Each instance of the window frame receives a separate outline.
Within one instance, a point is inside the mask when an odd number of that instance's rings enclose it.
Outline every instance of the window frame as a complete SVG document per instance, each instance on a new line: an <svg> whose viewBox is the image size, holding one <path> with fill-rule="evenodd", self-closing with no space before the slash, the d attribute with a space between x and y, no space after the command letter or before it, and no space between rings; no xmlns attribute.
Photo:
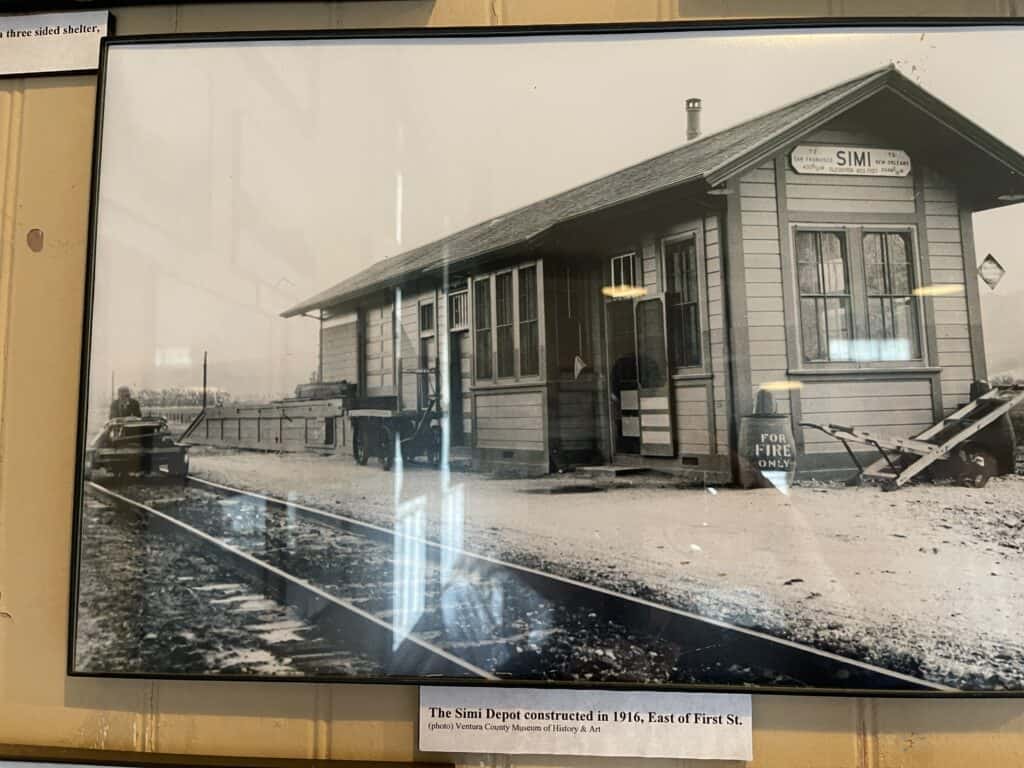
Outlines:
<svg viewBox="0 0 1024 768"><path fill-rule="evenodd" d="M925 326L924 301L922 296L913 293L923 285L916 235L916 229L912 233L909 228L886 226L861 226L858 244L863 260L863 237L868 234L899 234L907 236L907 245L911 250L909 261L912 273L911 278L912 282L909 293L915 304L914 316L917 336L918 350L917 356L906 361L880 361L884 362L924 362L928 360L927 337ZM866 260L862 263L864 274L864 319L866 338L870 338L870 291L867 280Z"/></svg>
<svg viewBox="0 0 1024 768"><path fill-rule="evenodd" d="M474 276L470 283L470 332L472 336L472 357L473 379L474 383L481 381L493 381L496 367L494 343L493 312L493 288L494 282L490 274ZM477 285L486 281L487 285L486 293L489 305L487 314L488 320L488 327L482 330L487 332L490 340L490 375L486 377L479 376L479 368L477 334L482 331L477 327Z"/></svg>
<svg viewBox="0 0 1024 768"><path fill-rule="evenodd" d="M520 263L476 275L470 281L470 331L473 336L473 376L474 386L504 387L518 383L539 383L544 381L547 362L545 342L544 283L543 262L539 259ZM521 370L521 348L519 300L520 296L519 270L535 268L537 299L537 347L538 369L536 374L524 375ZM497 288L497 277L511 273L512 298L513 360L513 375L498 377ZM476 285L483 281L489 281L490 325L488 329L491 341L491 376L479 377L476 356L476 335L478 331L476 313Z"/></svg>
<svg viewBox="0 0 1024 768"><path fill-rule="evenodd" d="M420 370L428 370L435 363L439 363L438 304L438 293L431 296L420 297L417 302L417 319L416 362L415 369ZM429 375L426 380L422 374L416 374L417 392L417 403L419 408L426 408L431 384ZM423 342L433 340L434 346L434 360L423 360ZM428 330L423 327L424 309L429 306L431 326Z"/></svg>
<svg viewBox="0 0 1024 768"><path fill-rule="evenodd" d="M838 223L790 222L789 232L790 264L792 283L787 293L794 306L794 332L788 346L796 351L790 363L805 371L914 369L930 367L933 352L928 343L925 300L912 292L922 286L923 267L918 227L917 223ZM870 338L868 330L869 316L867 275L863 249L863 239L866 234L896 233L905 235L912 251L910 260L913 282L911 292L916 304L915 316L918 341L918 357L902 360L806 360L804 354L799 266L796 240L798 232L838 232L845 238L851 312L852 340Z"/></svg>
<svg viewBox="0 0 1024 768"><path fill-rule="evenodd" d="M448 315L447 318L447 326L450 333L465 331L470 330L472 324L471 319L471 300L468 286L451 291L445 294ZM456 323L455 311L461 299L464 299L464 312L465 316L463 322Z"/></svg>
<svg viewBox="0 0 1024 768"><path fill-rule="evenodd" d="M857 319L857 298L855 288L856 276L851 242L854 236L849 227L827 225L818 227L798 227L794 229L793 240L794 282L795 280L797 328L796 339L799 346L798 358L803 366L826 366L838 364L845 365L854 361L839 359L809 359L805 358L802 302L805 295L825 299L827 304L828 298L844 298L848 301L850 333L849 343L858 337L859 329ZM845 258L844 277L847 291L843 294L822 292L804 294L800 285L800 265L797 238L801 232L817 235L829 233L839 235L841 239L841 249Z"/></svg>
<svg viewBox="0 0 1024 768"><path fill-rule="evenodd" d="M495 363L493 372L495 382L514 381L518 378L518 336L517 319L518 277L517 270L513 267L497 270L492 275L491 287L492 293L491 307L492 311L492 346ZM510 327L512 331L511 371L509 375L502 376L499 370L500 354L498 347L498 279L506 275L510 277L509 285L511 289L510 302L510 314L509 323L500 327Z"/></svg>
<svg viewBox="0 0 1024 768"><path fill-rule="evenodd" d="M680 241L692 240L694 245L697 290L696 309L699 325L697 342L701 361L695 365L677 365L675 360L671 359L672 351L672 341L667 338L670 357L669 366L671 374L675 376L702 375L708 371L710 351L707 311L706 261L701 230L692 228L663 236L658 243L659 252L658 265L660 270L659 277L663 291L666 326L666 333L671 334L672 326L669 316L677 307L669 302L668 279L669 275L668 262L668 247Z"/></svg>
<svg viewBox="0 0 1024 768"><path fill-rule="evenodd" d="M532 264L518 265L515 272L513 295L515 302L515 341L514 346L516 374L518 378L532 378L540 375L540 371L542 366L541 349L540 305L543 298L539 288L539 266ZM524 323L533 323L536 333L537 343L536 356L536 372L528 373L523 371L523 355L522 332ZM522 272L533 270L534 295L534 315L532 319L524 320L522 316Z"/></svg>

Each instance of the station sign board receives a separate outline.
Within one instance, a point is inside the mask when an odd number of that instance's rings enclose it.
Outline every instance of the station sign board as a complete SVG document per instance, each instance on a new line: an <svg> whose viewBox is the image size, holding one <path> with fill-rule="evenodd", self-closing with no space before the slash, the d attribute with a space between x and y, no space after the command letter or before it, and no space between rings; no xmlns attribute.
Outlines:
<svg viewBox="0 0 1024 768"><path fill-rule="evenodd" d="M911 172L911 159L905 151L895 149L851 146L819 145L798 145L791 151L790 160L793 170L799 174L844 175L899 177L906 177Z"/></svg>

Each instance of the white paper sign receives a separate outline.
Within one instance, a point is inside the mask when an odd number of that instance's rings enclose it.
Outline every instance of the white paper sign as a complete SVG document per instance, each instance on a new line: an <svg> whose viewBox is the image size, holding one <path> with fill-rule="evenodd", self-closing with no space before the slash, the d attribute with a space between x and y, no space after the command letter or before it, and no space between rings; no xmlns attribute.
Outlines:
<svg viewBox="0 0 1024 768"><path fill-rule="evenodd" d="M752 760L751 697L745 694L692 694L688 693L443 687L424 686L420 688L419 749L426 751L598 756Z"/></svg>
<svg viewBox="0 0 1024 768"><path fill-rule="evenodd" d="M799 145L792 150L790 158L793 169L800 174L850 175L904 177L911 172L911 163L909 155L902 150L879 148L843 146Z"/></svg>
<svg viewBox="0 0 1024 768"><path fill-rule="evenodd" d="M108 11L91 11L47 14L35 14L0 17L0 75L27 74L67 71L96 70L98 66L100 40L107 34L109 15Z"/></svg>

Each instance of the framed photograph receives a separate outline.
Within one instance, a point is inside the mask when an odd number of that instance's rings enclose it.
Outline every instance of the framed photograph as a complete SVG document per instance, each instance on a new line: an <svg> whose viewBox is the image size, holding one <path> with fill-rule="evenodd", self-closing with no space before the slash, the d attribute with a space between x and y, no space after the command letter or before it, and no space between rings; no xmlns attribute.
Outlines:
<svg viewBox="0 0 1024 768"><path fill-rule="evenodd" d="M1024 27L994 23L825 26L818 24L435 30L111 38L102 53L82 373L69 673L81 675L892 694L1012 694L1024 692L1024 482L1016 440L1024 415L1024 353L1018 339L1024 271L1016 262L1024 221L1024 114L1013 95L1024 78Z"/></svg>

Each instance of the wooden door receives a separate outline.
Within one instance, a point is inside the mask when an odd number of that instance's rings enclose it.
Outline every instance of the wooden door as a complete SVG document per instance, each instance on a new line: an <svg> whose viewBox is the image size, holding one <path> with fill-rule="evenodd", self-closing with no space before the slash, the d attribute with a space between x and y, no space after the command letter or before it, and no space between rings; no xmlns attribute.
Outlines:
<svg viewBox="0 0 1024 768"><path fill-rule="evenodd" d="M664 301L663 295L636 300L635 304L637 367L639 398L640 440L640 451L643 456L675 456L674 434L671 407L671 380L668 359Z"/></svg>
<svg viewBox="0 0 1024 768"><path fill-rule="evenodd" d="M614 451L618 454L638 454L640 450L639 401L636 371L636 338L634 306L631 300L616 299L606 303L606 341L609 372L609 402Z"/></svg>
<svg viewBox="0 0 1024 768"><path fill-rule="evenodd" d="M470 388L470 366L469 333L464 330L450 334L449 355L449 417L451 445L456 446L465 445L469 430L467 423L469 419L467 394Z"/></svg>

